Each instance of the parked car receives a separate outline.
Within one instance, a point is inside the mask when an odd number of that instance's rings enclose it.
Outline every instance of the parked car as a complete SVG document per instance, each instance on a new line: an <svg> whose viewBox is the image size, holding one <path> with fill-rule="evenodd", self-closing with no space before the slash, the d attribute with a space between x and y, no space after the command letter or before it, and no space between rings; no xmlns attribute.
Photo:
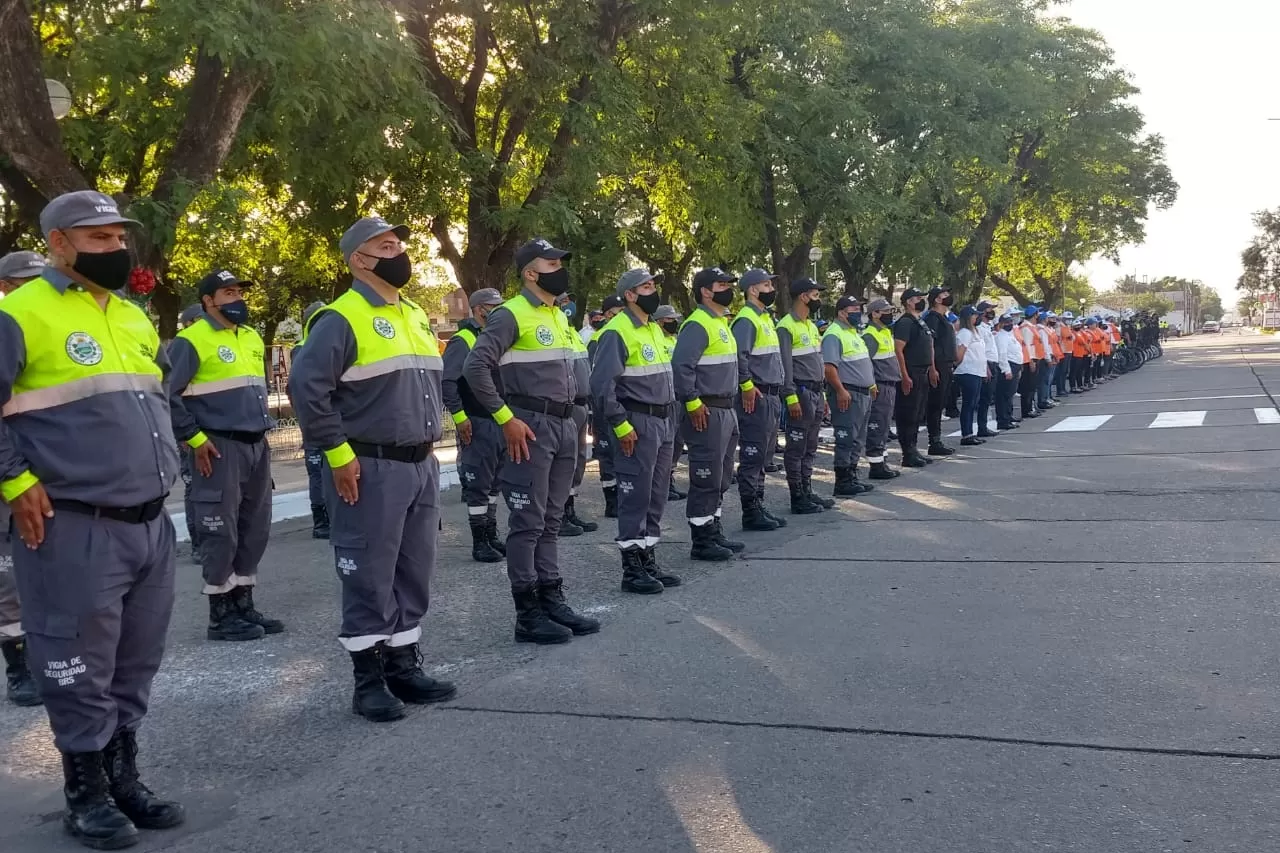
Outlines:
<svg viewBox="0 0 1280 853"><path fill-rule="evenodd" d="M1211 334L1216 334L1221 332L1221 326L1219 322L1210 320L1203 323L1201 329L1202 333Z"/></svg>

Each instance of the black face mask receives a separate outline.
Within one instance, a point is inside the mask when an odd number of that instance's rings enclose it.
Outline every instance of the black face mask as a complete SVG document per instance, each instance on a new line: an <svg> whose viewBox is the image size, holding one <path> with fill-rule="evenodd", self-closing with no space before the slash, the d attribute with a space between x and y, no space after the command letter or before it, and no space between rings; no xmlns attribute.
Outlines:
<svg viewBox="0 0 1280 853"><path fill-rule="evenodd" d="M822 299L808 301L808 305L810 312L819 312L823 310L824 304Z"/></svg>
<svg viewBox="0 0 1280 853"><path fill-rule="evenodd" d="M760 292L757 297L763 306L768 307L774 304L776 297L776 291L769 291L767 292Z"/></svg>
<svg viewBox="0 0 1280 853"><path fill-rule="evenodd" d="M113 251L101 253L78 252L77 257L71 268L76 272L93 283L108 290L119 290L127 284L133 267L133 262L127 249L118 249Z"/></svg>
<svg viewBox="0 0 1280 853"><path fill-rule="evenodd" d="M661 295L656 292L648 295L637 294L636 304L645 314L650 315L657 309L660 304Z"/></svg>
<svg viewBox="0 0 1280 853"><path fill-rule="evenodd" d="M569 283L569 277L567 269L563 268L547 273L539 273L537 281L539 287L552 296L558 296L568 291Z"/></svg>
<svg viewBox="0 0 1280 853"><path fill-rule="evenodd" d="M949 295L940 300L943 306L949 307L953 305L954 301L953 297Z"/></svg>
<svg viewBox="0 0 1280 853"><path fill-rule="evenodd" d="M1013 323L1002 323L1000 327L1002 330L1007 332L1012 331L1013 327Z"/></svg>
<svg viewBox="0 0 1280 853"><path fill-rule="evenodd" d="M918 312L924 310L926 306L925 300L921 299L913 301L912 306L913 310Z"/></svg>
<svg viewBox="0 0 1280 853"><path fill-rule="evenodd" d="M667 321L663 321L661 324L662 329L669 334L674 334L678 333L680 326L680 322L676 320L671 320Z"/></svg>
<svg viewBox="0 0 1280 853"><path fill-rule="evenodd" d="M731 289L726 289L718 292L713 292L712 297L712 301L718 305L727 307L732 304L734 294Z"/></svg>
<svg viewBox="0 0 1280 853"><path fill-rule="evenodd" d="M995 317L994 313L991 312L984 314L983 319L988 322L994 321Z"/></svg>
<svg viewBox="0 0 1280 853"><path fill-rule="evenodd" d="M847 315L848 323L853 326L859 326L863 325L863 312L852 312Z"/></svg>
<svg viewBox="0 0 1280 853"><path fill-rule="evenodd" d="M412 277L413 268L411 259L406 251L392 258L379 258L371 271L377 276L392 287L399 289L406 285Z"/></svg>
<svg viewBox="0 0 1280 853"><path fill-rule="evenodd" d="M234 325L244 325L248 320L249 314L249 310L243 299L216 306L226 320Z"/></svg>

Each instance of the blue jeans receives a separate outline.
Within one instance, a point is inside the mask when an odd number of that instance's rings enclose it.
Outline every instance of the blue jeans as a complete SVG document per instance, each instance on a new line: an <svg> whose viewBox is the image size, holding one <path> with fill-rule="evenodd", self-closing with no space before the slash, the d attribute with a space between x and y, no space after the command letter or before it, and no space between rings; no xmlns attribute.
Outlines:
<svg viewBox="0 0 1280 853"><path fill-rule="evenodd" d="M983 383L982 377L971 374L958 374L953 375L953 380L959 385L962 399L960 412L961 430L963 438L974 435L976 416Z"/></svg>

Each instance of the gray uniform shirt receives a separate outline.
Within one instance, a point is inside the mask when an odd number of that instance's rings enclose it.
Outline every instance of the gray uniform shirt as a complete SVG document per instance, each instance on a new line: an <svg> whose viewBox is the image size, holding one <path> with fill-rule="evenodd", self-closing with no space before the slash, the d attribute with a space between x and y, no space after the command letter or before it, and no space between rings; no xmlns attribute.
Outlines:
<svg viewBox="0 0 1280 853"><path fill-rule="evenodd" d="M860 353L847 359L843 353L843 345L838 335L828 331L822 338L821 349L824 363L836 366L842 384L853 387L868 388L875 383L874 373L870 357L867 353ZM833 323L845 329L852 328L837 319Z"/></svg>
<svg viewBox="0 0 1280 853"><path fill-rule="evenodd" d="M676 346L672 356L672 370L677 399L682 403L704 396L732 397L737 393L741 356L731 359L700 364L708 345L707 331L698 323L687 320L678 334ZM710 314L703 305L694 310Z"/></svg>
<svg viewBox="0 0 1280 853"><path fill-rule="evenodd" d="M755 385L780 386L784 381L784 371L781 354L776 342L770 343L761 342L757 348L758 330L751 318L742 316L747 310L766 318L765 322L772 323L772 318L749 301L735 319L732 326L732 331L738 346L739 356L739 384L751 379Z"/></svg>
<svg viewBox="0 0 1280 853"><path fill-rule="evenodd" d="M490 418L489 414L475 398L463 375L465 362L470 350L468 342L461 335L454 335L447 343L443 353L442 394L446 409L452 414L464 412L470 417ZM476 322L468 319L459 323L459 330L469 330L475 333L478 337L482 330ZM501 382L496 371L492 371L492 376L497 387L501 388Z"/></svg>
<svg viewBox="0 0 1280 853"><path fill-rule="evenodd" d="M359 352L356 337L347 319L330 307L314 316L302 352L294 360L289 380L289 390L306 444L329 451L349 440L392 446L413 446L439 441L442 433L441 365L432 366L416 360L397 370L363 379L342 379L343 375L355 364ZM375 307L387 304L370 286L357 280L350 288Z"/></svg>
<svg viewBox="0 0 1280 853"><path fill-rule="evenodd" d="M207 394L182 396L200 367L200 358L193 344L185 338L177 337L169 344L168 353L172 366L169 378L169 399L174 437L185 443L199 431L204 430L262 433L275 427L276 422L269 412L266 386L244 386ZM219 330L227 328L205 313L200 320Z"/></svg>
<svg viewBox="0 0 1280 853"><path fill-rule="evenodd" d="M0 480L9 480L29 471L40 480L51 499L68 499L103 507L136 507L167 495L179 472L178 452L172 430L165 386L170 368L164 346L153 356L163 375L160 384L138 377L132 388L109 391L51 406L8 415L0 423ZM15 382L27 365L27 348L23 330L12 316L0 309L0 406L10 402ZM42 276L64 299L82 299L79 285L58 271L47 267ZM131 307L114 303L107 311L129 311ZM96 341L105 351L115 345L112 340Z"/></svg>
<svg viewBox="0 0 1280 853"><path fill-rule="evenodd" d="M653 405L666 405L675 402L675 393L672 372L668 363L656 360L661 352L656 349L654 363L637 368L628 368L629 349L621 334L607 327L598 341L592 366L590 388L593 403L614 428L628 418L628 413L619 401L626 400ZM636 329L646 326L631 311L623 311ZM661 348L662 333L657 329L654 347Z"/></svg>
<svg viewBox="0 0 1280 853"><path fill-rule="evenodd" d="M879 343L876 337L868 331L864 331L862 337L872 358L873 369L876 382L897 382L901 380L901 372L897 357L895 348L891 348L889 358L875 358L879 353Z"/></svg>
<svg viewBox="0 0 1280 853"><path fill-rule="evenodd" d="M795 353L796 345L790 332L780 328L778 334L780 351L784 372L782 395L784 400L795 394L797 384L802 384L815 391L825 381L822 356L816 340L811 340L812 351ZM803 322L793 312L791 316L799 322ZM806 350L805 346L801 341L799 349Z"/></svg>
<svg viewBox="0 0 1280 853"><path fill-rule="evenodd" d="M580 396L576 376L577 362L571 342L565 339L559 343L565 348L565 357L534 361L507 360L503 358L520 336L516 317L503 305L490 313L485 327L464 364L463 375L480 404L491 413L498 412L504 405L503 394L493 380L492 371L498 370L505 393L532 397L563 403L572 403ZM559 329L564 316L560 309L544 303L525 287L518 298L526 299L536 312L548 312L545 326L552 330ZM559 320L552 317L551 312L559 315Z"/></svg>

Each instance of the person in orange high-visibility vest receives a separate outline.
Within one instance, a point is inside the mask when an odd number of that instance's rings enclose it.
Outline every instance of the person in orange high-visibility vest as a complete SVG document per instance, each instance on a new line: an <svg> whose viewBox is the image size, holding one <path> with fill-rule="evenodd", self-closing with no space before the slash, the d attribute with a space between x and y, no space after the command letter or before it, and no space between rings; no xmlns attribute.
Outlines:
<svg viewBox="0 0 1280 853"><path fill-rule="evenodd" d="M1073 347L1075 334L1072 328L1074 317L1071 312L1063 312L1057 327L1062 355L1056 376L1057 396L1064 398L1070 394L1070 376L1074 356Z"/></svg>
<svg viewBox="0 0 1280 853"><path fill-rule="evenodd" d="M1042 322L1042 329L1047 342L1050 357L1043 383L1044 393L1049 407L1057 406L1057 377L1063 366L1064 353L1062 348L1060 334L1060 321L1056 313L1050 311L1047 316Z"/></svg>
<svg viewBox="0 0 1280 853"><path fill-rule="evenodd" d="M1090 357L1089 342L1082 318L1076 318L1072 324L1072 350L1070 384L1071 393L1084 393L1085 373Z"/></svg>
<svg viewBox="0 0 1280 853"><path fill-rule="evenodd" d="M1033 319L1039 312L1038 306L1031 305L1023 309L1023 319L1014 330L1015 337L1021 345L1026 361L1020 377L1018 389L1022 419L1040 417L1035 405L1039 379L1038 372L1041 361L1044 357L1044 351Z"/></svg>
<svg viewBox="0 0 1280 853"><path fill-rule="evenodd" d="M1101 322L1096 317L1090 319L1088 326L1091 336L1092 363L1091 378L1092 384L1096 386L1102 379L1102 369L1105 358L1107 343L1109 336L1100 328Z"/></svg>
<svg viewBox="0 0 1280 853"><path fill-rule="evenodd" d="M1106 368L1106 374L1110 377L1119 375L1113 372L1114 356L1115 350L1119 348L1123 339L1119 318L1115 316L1108 317L1108 329L1110 336L1110 346L1107 359Z"/></svg>

